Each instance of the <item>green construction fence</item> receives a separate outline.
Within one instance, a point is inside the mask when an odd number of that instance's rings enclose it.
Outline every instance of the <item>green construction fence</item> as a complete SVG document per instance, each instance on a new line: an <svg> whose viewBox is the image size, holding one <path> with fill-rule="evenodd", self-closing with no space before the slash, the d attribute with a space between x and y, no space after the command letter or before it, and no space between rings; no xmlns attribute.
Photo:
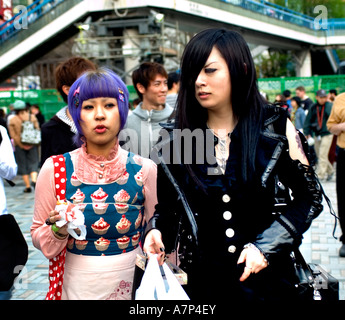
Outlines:
<svg viewBox="0 0 345 320"><path fill-rule="evenodd" d="M37 104L40 108L40 109L46 120L48 120L56 114L56 112L66 105L58 91L54 89L47 89L45 90L31 90L9 91L0 91L0 108L6 109L6 114L8 111L9 105L13 103L17 100L22 100L31 104ZM130 104L131 102L138 97L133 86L128 86L130 100Z"/></svg>
<svg viewBox="0 0 345 320"><path fill-rule="evenodd" d="M292 96L295 96L295 89L300 86L305 86L306 94L313 100L315 100L316 92L317 90L322 89L326 90L327 92L331 89L336 89L338 93L345 92L345 75L329 75L325 76L299 77L264 78L258 79L259 89L260 91L266 93L268 96L269 101L274 102L276 94L281 94L285 90L290 90Z"/></svg>
<svg viewBox="0 0 345 320"><path fill-rule="evenodd" d="M327 91L331 89L336 89L338 93L345 92L345 75L330 75L328 76L296 77L266 78L262 78L258 80L259 88L261 92L265 92L268 96L270 101L274 101L276 95L281 93L285 90L290 90L293 97L295 94L295 89L299 86L304 86L309 97L314 100L317 89L323 89ZM8 110L9 105L18 99L23 100L32 104L38 104L47 121L59 110L66 105L65 104L57 90L53 89L48 89L46 90L34 90L12 91L0 91L0 108L4 108ZM136 92L133 86L127 86L129 91L131 104L137 96Z"/></svg>

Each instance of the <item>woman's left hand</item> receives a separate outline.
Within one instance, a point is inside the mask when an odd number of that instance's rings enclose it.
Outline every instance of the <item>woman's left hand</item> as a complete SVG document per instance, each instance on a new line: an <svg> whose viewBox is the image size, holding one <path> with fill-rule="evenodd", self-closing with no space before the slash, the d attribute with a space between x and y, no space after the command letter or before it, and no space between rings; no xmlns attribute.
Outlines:
<svg viewBox="0 0 345 320"><path fill-rule="evenodd" d="M268 263L263 254L253 245L253 247L248 247L242 250L242 251L237 263L239 264L245 262L245 266L244 271L239 280L241 281L245 281L252 273L257 273L259 272L268 266Z"/></svg>

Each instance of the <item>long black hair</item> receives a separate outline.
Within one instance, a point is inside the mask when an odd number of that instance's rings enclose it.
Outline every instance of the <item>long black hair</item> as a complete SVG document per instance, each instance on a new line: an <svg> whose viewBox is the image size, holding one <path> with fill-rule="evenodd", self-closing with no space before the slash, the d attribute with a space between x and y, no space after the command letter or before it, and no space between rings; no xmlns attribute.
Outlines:
<svg viewBox="0 0 345 320"><path fill-rule="evenodd" d="M241 138L242 177L244 181L250 180L253 176L255 169L255 158L259 135L262 124L264 102L258 89L255 66L249 49L247 44L241 35L236 32L221 28L213 28L204 30L194 36L186 46L181 61L181 68L180 89L177 103L176 124L177 128L182 130L188 128L192 130L199 128L204 127L208 116L207 109L201 107L195 96L195 83L198 76L205 64L213 48L216 47L224 58L228 66L231 80L232 104L234 115L238 120L239 131ZM195 180L195 176L190 166L186 166L189 172ZM195 181L199 184L200 181Z"/></svg>

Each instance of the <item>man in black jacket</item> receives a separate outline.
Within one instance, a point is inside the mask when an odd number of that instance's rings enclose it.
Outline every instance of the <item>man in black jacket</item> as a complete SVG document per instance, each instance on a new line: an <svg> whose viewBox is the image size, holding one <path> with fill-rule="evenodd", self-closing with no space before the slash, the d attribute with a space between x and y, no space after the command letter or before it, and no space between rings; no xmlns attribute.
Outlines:
<svg viewBox="0 0 345 320"><path fill-rule="evenodd" d="M42 126L41 131L42 138L41 145L41 167L46 159L53 155L59 155L73 150L77 148L73 140L74 136L77 132L75 125L68 111L68 107L67 106L56 112L58 113ZM58 66L55 71L56 85L58 90L67 105L67 97L70 87L81 74L88 70L95 70L96 66L90 61L86 59L78 57L72 57Z"/></svg>
<svg viewBox="0 0 345 320"><path fill-rule="evenodd" d="M331 145L332 144L333 136L327 129L327 121L331 113L332 107L332 103L327 101L327 94L325 90L321 89L317 91L316 97L317 103L313 104L310 108L304 123L304 133L308 140L312 135L315 140L315 149L318 159L317 169L316 172L320 180L329 180L332 178L334 171L333 167L329 160L328 156Z"/></svg>

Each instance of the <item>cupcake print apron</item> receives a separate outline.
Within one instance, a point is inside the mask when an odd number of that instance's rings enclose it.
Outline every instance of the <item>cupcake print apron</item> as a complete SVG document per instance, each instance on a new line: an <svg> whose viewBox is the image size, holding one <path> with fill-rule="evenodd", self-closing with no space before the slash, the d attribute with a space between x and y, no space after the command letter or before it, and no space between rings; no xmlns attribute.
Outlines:
<svg viewBox="0 0 345 320"><path fill-rule="evenodd" d="M62 299L130 299L135 265L136 254L140 252L139 244L142 232L142 222L144 211L144 200L141 165L138 164L137 157L129 153L125 173L113 183L100 185L82 183L75 174L70 154L64 154L66 166L66 199L78 205L79 209L84 213L87 233L85 240L77 240L71 237L68 241L62 292Z"/></svg>

